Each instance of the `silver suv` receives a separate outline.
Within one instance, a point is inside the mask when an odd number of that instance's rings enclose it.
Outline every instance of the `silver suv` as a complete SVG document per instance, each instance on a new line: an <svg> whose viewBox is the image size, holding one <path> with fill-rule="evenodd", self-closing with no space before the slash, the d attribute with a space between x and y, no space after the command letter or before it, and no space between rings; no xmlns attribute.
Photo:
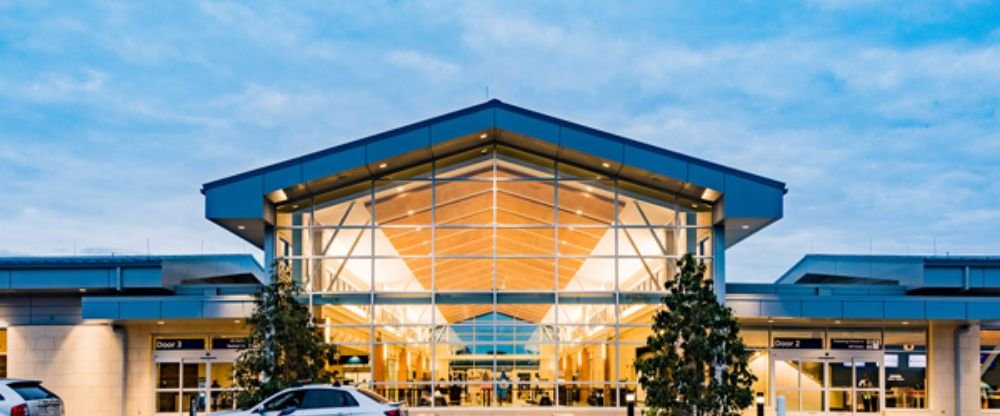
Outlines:
<svg viewBox="0 0 1000 416"><path fill-rule="evenodd" d="M37 381L16 379L0 379L0 416L64 416L63 402L58 396L41 386L41 382Z"/></svg>

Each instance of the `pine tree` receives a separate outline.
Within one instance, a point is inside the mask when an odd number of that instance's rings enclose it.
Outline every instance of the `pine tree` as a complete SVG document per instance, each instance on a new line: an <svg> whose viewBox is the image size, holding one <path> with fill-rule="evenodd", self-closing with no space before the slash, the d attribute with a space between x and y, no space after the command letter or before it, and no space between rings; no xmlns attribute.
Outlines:
<svg viewBox="0 0 1000 416"><path fill-rule="evenodd" d="M646 391L645 405L649 416L735 416L752 403L753 396L750 387L756 378L748 369L748 352L739 335L739 327L731 309L719 303L711 281L704 278L705 265L688 254L678 261L680 271L676 277L665 284L666 294L662 300L664 308L655 313L652 335L646 340L651 353L636 360L635 368L641 372L639 382Z"/></svg>
<svg viewBox="0 0 1000 416"><path fill-rule="evenodd" d="M235 364L236 382L242 388L236 397L240 408L247 408L283 389L301 382L323 382L328 380L326 369L328 358L333 356L333 347L326 344L313 325L308 307L299 302L295 297L301 293L301 286L292 279L287 267L276 262L270 284L263 287L255 296L255 310L247 320L250 332Z"/></svg>

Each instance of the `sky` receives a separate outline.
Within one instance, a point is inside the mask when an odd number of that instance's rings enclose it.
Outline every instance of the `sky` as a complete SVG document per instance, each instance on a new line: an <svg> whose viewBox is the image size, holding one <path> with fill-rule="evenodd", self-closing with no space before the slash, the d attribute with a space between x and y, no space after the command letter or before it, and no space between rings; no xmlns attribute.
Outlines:
<svg viewBox="0 0 1000 416"><path fill-rule="evenodd" d="M772 281L807 253L1000 255L1000 2L845 1L455 2L13 2L0 2L0 255L145 254L260 252L204 218L203 183L496 98L510 103L785 182L785 217L730 249L726 256L728 281Z"/></svg>

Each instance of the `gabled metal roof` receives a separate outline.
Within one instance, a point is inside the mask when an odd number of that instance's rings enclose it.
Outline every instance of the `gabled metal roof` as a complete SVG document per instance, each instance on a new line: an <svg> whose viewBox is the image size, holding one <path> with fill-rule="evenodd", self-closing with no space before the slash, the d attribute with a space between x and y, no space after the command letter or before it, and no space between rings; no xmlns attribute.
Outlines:
<svg viewBox="0 0 1000 416"><path fill-rule="evenodd" d="M263 247L265 225L274 223L274 204L365 180L489 142L498 142L608 175L623 178L690 198L703 198L707 189L722 194L718 218L726 220L726 242L732 245L781 217L783 212L784 183L640 142L495 100L487 102L313 153L204 184L202 191L206 198L206 217L259 247Z"/></svg>

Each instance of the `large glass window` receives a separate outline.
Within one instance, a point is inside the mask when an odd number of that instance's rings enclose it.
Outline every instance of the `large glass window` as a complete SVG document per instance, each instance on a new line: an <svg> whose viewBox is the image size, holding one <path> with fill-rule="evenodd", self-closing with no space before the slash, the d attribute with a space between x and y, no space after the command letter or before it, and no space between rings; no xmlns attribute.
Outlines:
<svg viewBox="0 0 1000 416"><path fill-rule="evenodd" d="M981 376L980 389L980 395L981 407L984 409L1000 409L1000 362L997 360L1000 355L1000 330L985 330L980 332L980 343L981 347L980 360L980 372Z"/></svg>
<svg viewBox="0 0 1000 416"><path fill-rule="evenodd" d="M620 406L626 393L638 390L633 360L643 352L649 317L658 305L665 281L677 273L676 262L681 254L691 252L711 268L711 205L684 200L669 193L501 145L489 145L442 157L420 169L393 173L278 207L272 256L308 289L314 318L327 341L336 346L336 377L365 385L393 400L417 406Z"/></svg>
<svg viewBox="0 0 1000 416"><path fill-rule="evenodd" d="M885 369L885 378L883 382L885 389L885 408L926 408L928 395L927 372L928 359L927 352L927 335L924 329L886 329L884 337L885 347L884 365Z"/></svg>
<svg viewBox="0 0 1000 416"><path fill-rule="evenodd" d="M5 378L7 375L7 333L6 329L0 328L0 378Z"/></svg>

